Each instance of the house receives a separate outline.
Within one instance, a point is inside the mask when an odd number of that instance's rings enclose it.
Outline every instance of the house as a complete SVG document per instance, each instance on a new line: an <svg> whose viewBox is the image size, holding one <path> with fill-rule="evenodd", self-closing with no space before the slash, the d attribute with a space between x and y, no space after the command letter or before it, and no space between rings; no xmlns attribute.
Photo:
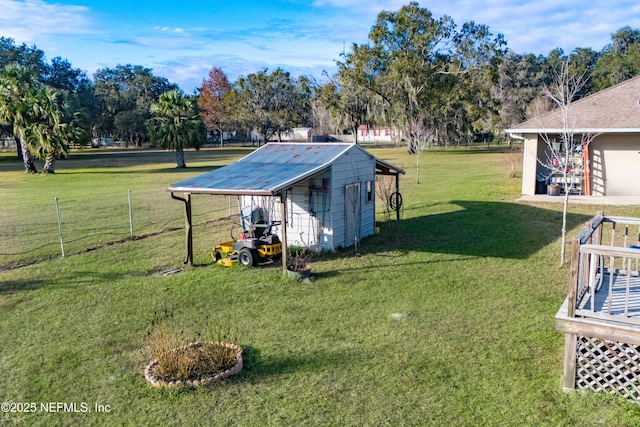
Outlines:
<svg viewBox="0 0 640 427"><path fill-rule="evenodd" d="M375 178L377 174L396 176L396 191L399 191L399 174L404 174L403 170L375 157L359 145L344 143L268 143L232 164L174 184L167 188L173 198L185 202L185 211L189 217L192 194L210 194L238 196L241 209L260 207L268 214L272 223L279 224L274 229L284 244L310 248L316 251L337 249L354 245L362 238L375 233ZM177 197L174 193L186 193L184 198Z"/></svg>
<svg viewBox="0 0 640 427"><path fill-rule="evenodd" d="M398 130L384 127L371 127L371 128L366 125L360 125L357 130L358 134L357 137L358 141L363 142L390 142L399 140L401 138L401 134Z"/></svg>
<svg viewBox="0 0 640 427"><path fill-rule="evenodd" d="M305 127L300 127L298 128L293 128L287 131L277 133L270 138L272 139L276 139L280 142L308 142L312 141L314 134L313 128ZM262 141L263 137L257 130L252 130L250 133L250 138L252 142L257 142Z"/></svg>
<svg viewBox="0 0 640 427"><path fill-rule="evenodd" d="M581 172L576 187L581 194L596 196L640 196L640 76L638 76L579 100L571 103L568 113L568 127L577 137L590 134L596 136L589 145L575 155L582 157ZM549 172L544 163L551 150L540 135L546 135L552 139L563 131L564 124L560 110L555 110L539 116L506 130L509 135L524 138L524 153L522 187L522 195L540 194L546 191L545 184L549 183Z"/></svg>

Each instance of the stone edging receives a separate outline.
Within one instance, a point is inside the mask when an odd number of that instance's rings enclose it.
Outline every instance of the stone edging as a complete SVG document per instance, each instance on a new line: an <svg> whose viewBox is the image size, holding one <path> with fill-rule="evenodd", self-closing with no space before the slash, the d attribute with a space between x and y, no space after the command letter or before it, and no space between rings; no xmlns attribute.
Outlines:
<svg viewBox="0 0 640 427"><path fill-rule="evenodd" d="M236 350L236 364L227 370L198 380L174 381L168 382L157 377L153 371L158 362L156 358L146 366L144 373L145 379L155 387L180 387L184 386L191 387L197 387L201 385L209 385L222 380L238 373L243 369L242 348L234 343L213 342L216 344ZM196 347L205 344L202 342L194 342L180 348Z"/></svg>

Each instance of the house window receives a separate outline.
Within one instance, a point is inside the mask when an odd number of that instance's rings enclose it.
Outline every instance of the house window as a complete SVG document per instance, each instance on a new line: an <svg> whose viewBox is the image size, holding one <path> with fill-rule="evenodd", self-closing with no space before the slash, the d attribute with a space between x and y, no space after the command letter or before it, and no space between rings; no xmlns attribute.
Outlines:
<svg viewBox="0 0 640 427"><path fill-rule="evenodd" d="M371 202L373 200L374 194L374 182L372 181L367 181L367 187L366 185L367 191L367 202Z"/></svg>

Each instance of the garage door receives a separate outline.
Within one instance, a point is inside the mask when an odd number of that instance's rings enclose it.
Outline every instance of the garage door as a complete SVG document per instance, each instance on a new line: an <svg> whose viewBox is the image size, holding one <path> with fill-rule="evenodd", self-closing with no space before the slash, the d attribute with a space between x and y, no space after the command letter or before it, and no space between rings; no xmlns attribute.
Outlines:
<svg viewBox="0 0 640 427"><path fill-rule="evenodd" d="M618 149L611 149L608 147L603 151L604 163L605 167L604 176L605 195L610 196L640 196L640 147L636 146L634 150L629 147L621 147Z"/></svg>

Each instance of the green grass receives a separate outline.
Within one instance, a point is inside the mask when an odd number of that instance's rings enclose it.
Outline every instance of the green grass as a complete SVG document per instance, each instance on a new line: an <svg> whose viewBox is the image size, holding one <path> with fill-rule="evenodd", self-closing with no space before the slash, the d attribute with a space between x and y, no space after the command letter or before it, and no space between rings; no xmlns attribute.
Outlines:
<svg viewBox="0 0 640 427"><path fill-rule="evenodd" d="M12 255L4 266L32 264L0 272L0 394L5 402L87 402L91 413L0 414L0 425L418 425L609 425L638 425L640 409L623 399L601 394L563 393L560 386L564 337L553 329L554 315L565 297L568 267L558 268L561 205L516 203L521 181L505 174L501 150L431 150L422 154L420 185L416 185L415 159L399 149L371 149L374 154L408 170L400 181L405 204L401 223L380 224L380 233L365 240L355 255L351 249L314 258L312 283L299 283L282 277L278 268L225 268L209 264L209 245L227 236L231 221L207 222L207 215L200 216L194 231L197 265L165 278L160 271L183 267L184 231L169 229L139 240L127 240L87 252L78 249L66 258L26 255ZM167 210L182 208L163 191L166 185L240 157L246 150L188 152L188 172L174 170L170 153L117 154L84 152L60 164L57 176L25 176L13 163L2 161L2 215L28 215L30 205L57 193L81 209L94 190L119 193L133 187ZM158 313L165 313L167 325L197 340L210 324L231 325L245 351L244 371L221 384L191 391L155 390L144 381L143 368L151 358L144 339ZM570 219L572 234L601 207L572 205ZM640 207L606 207L607 214L640 216ZM111 406L110 413L93 413L95 403ZM206 196L196 196L195 205L206 205ZM93 168L82 166L83 159L95 161ZM45 225L31 224L34 233ZM116 212L121 208L105 207L106 212Z"/></svg>

